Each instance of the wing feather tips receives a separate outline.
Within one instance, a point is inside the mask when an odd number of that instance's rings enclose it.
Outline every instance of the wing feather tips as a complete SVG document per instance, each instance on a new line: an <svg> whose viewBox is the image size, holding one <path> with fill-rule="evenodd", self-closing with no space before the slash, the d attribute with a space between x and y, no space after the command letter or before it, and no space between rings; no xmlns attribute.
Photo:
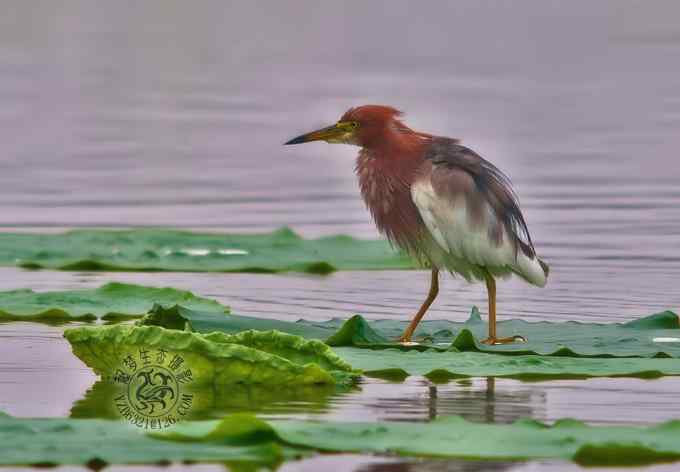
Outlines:
<svg viewBox="0 0 680 472"><path fill-rule="evenodd" d="M519 254L517 258L517 266L515 272L524 279L531 284L539 287L543 287L546 285L549 273L549 266L543 261L537 257L529 257L523 254Z"/></svg>

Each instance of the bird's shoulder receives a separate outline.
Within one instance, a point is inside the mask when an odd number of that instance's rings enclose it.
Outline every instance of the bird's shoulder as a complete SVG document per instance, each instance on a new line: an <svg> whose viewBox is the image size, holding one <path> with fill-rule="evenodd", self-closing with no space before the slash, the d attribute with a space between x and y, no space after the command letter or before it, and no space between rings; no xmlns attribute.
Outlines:
<svg viewBox="0 0 680 472"><path fill-rule="evenodd" d="M455 139L444 137L433 137L425 150L423 161L420 171L420 176L431 182L435 189L442 193L455 194L465 193L469 196L473 194L493 200L492 205L497 203L509 205L517 201L512 188L510 180L506 175L490 162L486 160L473 150L461 144Z"/></svg>
<svg viewBox="0 0 680 472"><path fill-rule="evenodd" d="M467 175L473 182L476 190L488 196L494 196L501 199L507 204L516 203L516 198L509 177L493 164L471 149L461 144L455 139L443 137L434 137L426 149L424 155L424 166L430 169L430 173L433 179L441 179L447 175L455 179L462 180L462 176Z"/></svg>
<svg viewBox="0 0 680 472"><path fill-rule="evenodd" d="M471 149L463 145L456 139L445 137L433 137L425 150L424 157L425 162L435 166L446 168L459 168L471 174L476 175L482 172L484 167L483 164L487 162L481 156Z"/></svg>

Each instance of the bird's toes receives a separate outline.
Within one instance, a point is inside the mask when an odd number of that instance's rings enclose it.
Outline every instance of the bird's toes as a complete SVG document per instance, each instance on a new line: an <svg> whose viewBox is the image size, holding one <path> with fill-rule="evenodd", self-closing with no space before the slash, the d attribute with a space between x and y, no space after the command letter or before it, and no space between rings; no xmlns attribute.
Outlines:
<svg viewBox="0 0 680 472"><path fill-rule="evenodd" d="M481 341L481 344L490 345L499 345L517 343L527 343L528 341L524 336L518 335L513 336L504 338L500 338L490 337Z"/></svg>
<svg viewBox="0 0 680 472"><path fill-rule="evenodd" d="M398 338L398 342L406 346L417 345L420 343L416 342L412 342L412 333L404 333L403 335Z"/></svg>

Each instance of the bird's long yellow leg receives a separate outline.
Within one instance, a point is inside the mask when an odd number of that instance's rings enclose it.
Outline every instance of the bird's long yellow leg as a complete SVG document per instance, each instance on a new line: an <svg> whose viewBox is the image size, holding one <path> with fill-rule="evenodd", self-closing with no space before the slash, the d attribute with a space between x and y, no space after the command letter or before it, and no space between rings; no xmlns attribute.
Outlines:
<svg viewBox="0 0 680 472"><path fill-rule="evenodd" d="M486 283L488 298L489 335L489 337L480 343L492 345L497 344L507 344L515 342L515 341L526 342L525 338L521 336L517 336L502 338L496 338L496 285L495 280L491 274L487 273L486 276Z"/></svg>
<svg viewBox="0 0 680 472"><path fill-rule="evenodd" d="M430 289L427 297L403 334L398 340L402 342L410 342L413 334L420 321L438 294L439 290L439 269L432 269L431 274L431 280Z"/></svg>

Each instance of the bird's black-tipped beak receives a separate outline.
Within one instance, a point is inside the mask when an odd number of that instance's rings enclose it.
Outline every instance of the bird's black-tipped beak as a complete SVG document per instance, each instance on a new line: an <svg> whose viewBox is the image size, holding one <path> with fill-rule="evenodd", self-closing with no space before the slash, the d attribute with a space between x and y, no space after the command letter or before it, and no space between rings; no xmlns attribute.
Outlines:
<svg viewBox="0 0 680 472"><path fill-rule="evenodd" d="M299 144L307 142L307 138L305 137L308 135L301 135L288 141L284 143L284 145L288 145Z"/></svg>
<svg viewBox="0 0 680 472"><path fill-rule="evenodd" d="M321 140L329 142L334 142L347 133L347 129L339 123L334 125L330 126L295 137L284 144L289 145L298 144Z"/></svg>

